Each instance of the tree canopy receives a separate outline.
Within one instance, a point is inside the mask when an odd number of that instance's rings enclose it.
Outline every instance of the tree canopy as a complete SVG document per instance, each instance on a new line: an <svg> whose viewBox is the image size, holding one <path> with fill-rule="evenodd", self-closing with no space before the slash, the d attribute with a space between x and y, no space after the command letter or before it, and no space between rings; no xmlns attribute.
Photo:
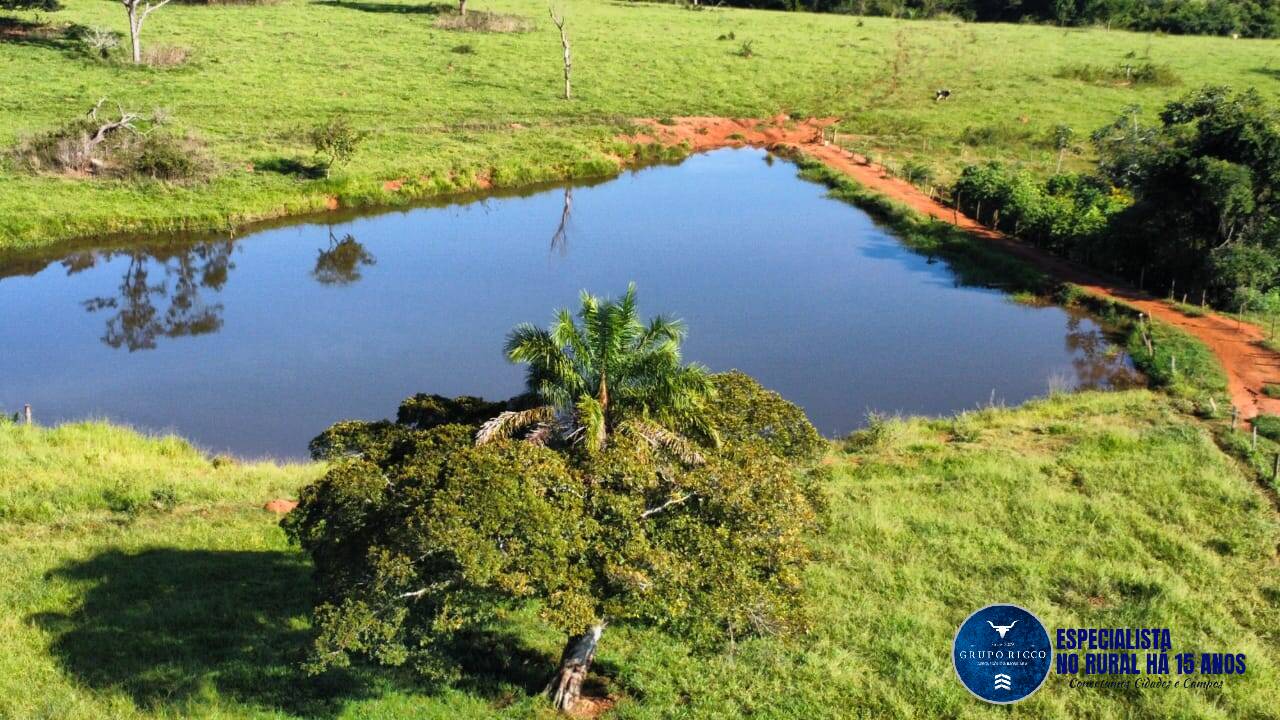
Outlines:
<svg viewBox="0 0 1280 720"><path fill-rule="evenodd" d="M1255 91L1234 92L1224 87L1203 87L1163 107L1157 124L1145 121L1140 108L1131 107L1091 136L1099 156L1098 172L1088 175L1058 175L1042 183L1025 171L994 163L966 168L954 189L960 208L1025 240L1130 279L1146 289L1193 294L1240 307L1243 299L1278 286L1280 273L1280 112Z"/></svg>
<svg viewBox="0 0 1280 720"><path fill-rule="evenodd" d="M482 626L504 611L533 601L544 621L567 635L566 649L548 690L558 708L572 709L602 634L610 624L640 624L678 635L695 648L712 648L749 635L794 633L806 627L801 577L812 555L806 537L826 516L819 475L811 464L823 443L799 409L740 373L706 377L705 417L725 440L717 446L704 445L694 461L641 433L617 432L589 453L577 442L537 444L507 437L474 442L483 420L553 397L564 408L577 408L581 397L598 398L597 373L616 390L604 414L611 418L681 419L640 395L650 380L630 380L622 365L596 364L601 349L632 348L643 365L668 363L677 333L666 320L635 329L631 291L615 304L589 301L581 337L569 336L566 318L557 337L582 349L574 375L546 373L547 363L530 368L531 389L557 388L501 403L421 395L405 400L396 421L340 423L313 442L313 452L333 462L325 477L301 491L299 505L281 524L314 560L319 597L315 612L316 636L309 667L316 672L358 661L413 668L426 677L447 678L455 669L448 650L462 632ZM508 355L532 336L548 354L522 357L554 358L556 332L543 334L525 327L514 332ZM594 346L607 331L611 340Z"/></svg>

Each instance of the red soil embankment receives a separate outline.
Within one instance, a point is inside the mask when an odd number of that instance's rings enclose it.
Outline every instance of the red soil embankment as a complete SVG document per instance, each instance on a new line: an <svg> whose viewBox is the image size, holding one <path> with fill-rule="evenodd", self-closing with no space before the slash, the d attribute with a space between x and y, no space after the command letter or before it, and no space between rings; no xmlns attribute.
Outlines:
<svg viewBox="0 0 1280 720"><path fill-rule="evenodd" d="M851 177L860 184L924 214L949 222L990 242L1061 281L1077 284L1093 294L1130 304L1148 315L1192 334L1213 350L1226 370L1231 401L1246 420L1261 413L1280 414L1280 399L1265 397L1262 387L1269 383L1280 383L1280 354L1263 346L1264 333L1255 326L1211 313L1198 317L1187 316L1170 304L1063 259L1017 241L939 203L909 183L889 175L884 168L825 140L823 131L835 121L831 119L792 120L784 116L766 120L711 117L681 117L665 123L649 120L641 122L650 130L632 141L689 144L694 151L740 146L792 148L798 150Z"/></svg>

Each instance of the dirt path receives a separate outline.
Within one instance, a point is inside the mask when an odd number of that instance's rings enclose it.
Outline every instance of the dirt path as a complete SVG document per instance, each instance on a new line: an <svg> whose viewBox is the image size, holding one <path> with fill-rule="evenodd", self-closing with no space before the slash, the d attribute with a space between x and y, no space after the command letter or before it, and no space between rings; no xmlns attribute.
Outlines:
<svg viewBox="0 0 1280 720"><path fill-rule="evenodd" d="M824 139L824 130L835 122L831 119L790 120L784 116L765 120L738 120L714 117L682 117L669 122L641 121L649 130L632 141L671 144L686 142L696 151L739 146L794 148L848 175L861 184L922 213L950 222L1002 247L1006 251L1061 280L1079 285L1095 294L1129 303L1151 316L1196 336L1214 351L1227 372L1229 394L1244 419L1261 413L1280 414L1280 399L1269 398L1261 393L1266 383L1280 383L1280 354L1262 346L1263 332L1255 326L1214 314L1191 318L1169 304L993 230L939 203L906 181L888 175L883 168Z"/></svg>

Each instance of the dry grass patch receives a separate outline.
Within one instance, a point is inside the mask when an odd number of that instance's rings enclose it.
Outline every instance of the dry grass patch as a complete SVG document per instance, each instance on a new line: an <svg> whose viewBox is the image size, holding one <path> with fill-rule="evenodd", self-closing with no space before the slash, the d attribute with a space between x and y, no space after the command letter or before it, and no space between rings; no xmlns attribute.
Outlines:
<svg viewBox="0 0 1280 720"><path fill-rule="evenodd" d="M439 29L472 32L505 33L526 33L535 29L535 22L526 16L502 13L472 11L465 14L450 14L440 16L435 22L435 27Z"/></svg>
<svg viewBox="0 0 1280 720"><path fill-rule="evenodd" d="M142 55L142 60L145 65L155 68L168 68L182 65L189 61L193 53L189 48L178 46L170 46L163 45L144 48Z"/></svg>

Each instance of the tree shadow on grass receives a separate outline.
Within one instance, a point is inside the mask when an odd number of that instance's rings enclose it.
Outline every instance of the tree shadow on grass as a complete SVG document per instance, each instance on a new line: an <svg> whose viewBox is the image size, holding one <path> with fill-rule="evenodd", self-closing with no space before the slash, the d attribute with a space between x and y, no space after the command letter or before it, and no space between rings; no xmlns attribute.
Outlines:
<svg viewBox="0 0 1280 720"><path fill-rule="evenodd" d="M32 46L67 52L80 51L82 46L79 37L85 28L72 24L59 24L34 22L7 16L0 16L0 44L6 44Z"/></svg>
<svg viewBox="0 0 1280 720"><path fill-rule="evenodd" d="M311 4L348 9L371 13L412 14L419 14L438 15L454 12L456 8L452 5L443 3L407 4L376 2L360 2L348 0L314 0Z"/></svg>
<svg viewBox="0 0 1280 720"><path fill-rule="evenodd" d="M325 177L325 168L321 164L310 163L294 158L272 158L254 162L254 170L291 176L301 179L320 179Z"/></svg>
<svg viewBox="0 0 1280 720"><path fill-rule="evenodd" d="M1252 73L1263 75L1275 80L1280 81L1280 68L1274 68L1267 66L1269 67L1261 67L1252 69Z"/></svg>
<svg viewBox="0 0 1280 720"><path fill-rule="evenodd" d="M142 709L185 708L207 696L314 717L332 716L345 701L370 695L368 684L352 673L333 673L314 678L305 676L299 666L309 638L305 620L309 608L310 570L299 557L277 552L202 551L156 549L133 554L113 550L54 570L52 576L88 585L80 606L68 613L41 613L29 619L54 636L50 649L69 673L92 689L125 691Z"/></svg>
<svg viewBox="0 0 1280 720"><path fill-rule="evenodd" d="M27 619L53 636L50 650L68 674L91 689L125 692L141 709L184 712L205 702L236 703L307 717L334 717L347 702L372 698L389 691L430 693L433 689L403 672L358 667L309 677L300 669L309 645L311 570L300 555L274 552L182 550L163 547L132 554L113 549L83 561L68 562L49 575L84 587L79 605L64 613L39 613ZM462 672L451 687L501 705L541 691L553 671L555 659L527 645L516 628L496 627L460 633L446 650ZM615 674L616 668L599 667L596 671Z"/></svg>

